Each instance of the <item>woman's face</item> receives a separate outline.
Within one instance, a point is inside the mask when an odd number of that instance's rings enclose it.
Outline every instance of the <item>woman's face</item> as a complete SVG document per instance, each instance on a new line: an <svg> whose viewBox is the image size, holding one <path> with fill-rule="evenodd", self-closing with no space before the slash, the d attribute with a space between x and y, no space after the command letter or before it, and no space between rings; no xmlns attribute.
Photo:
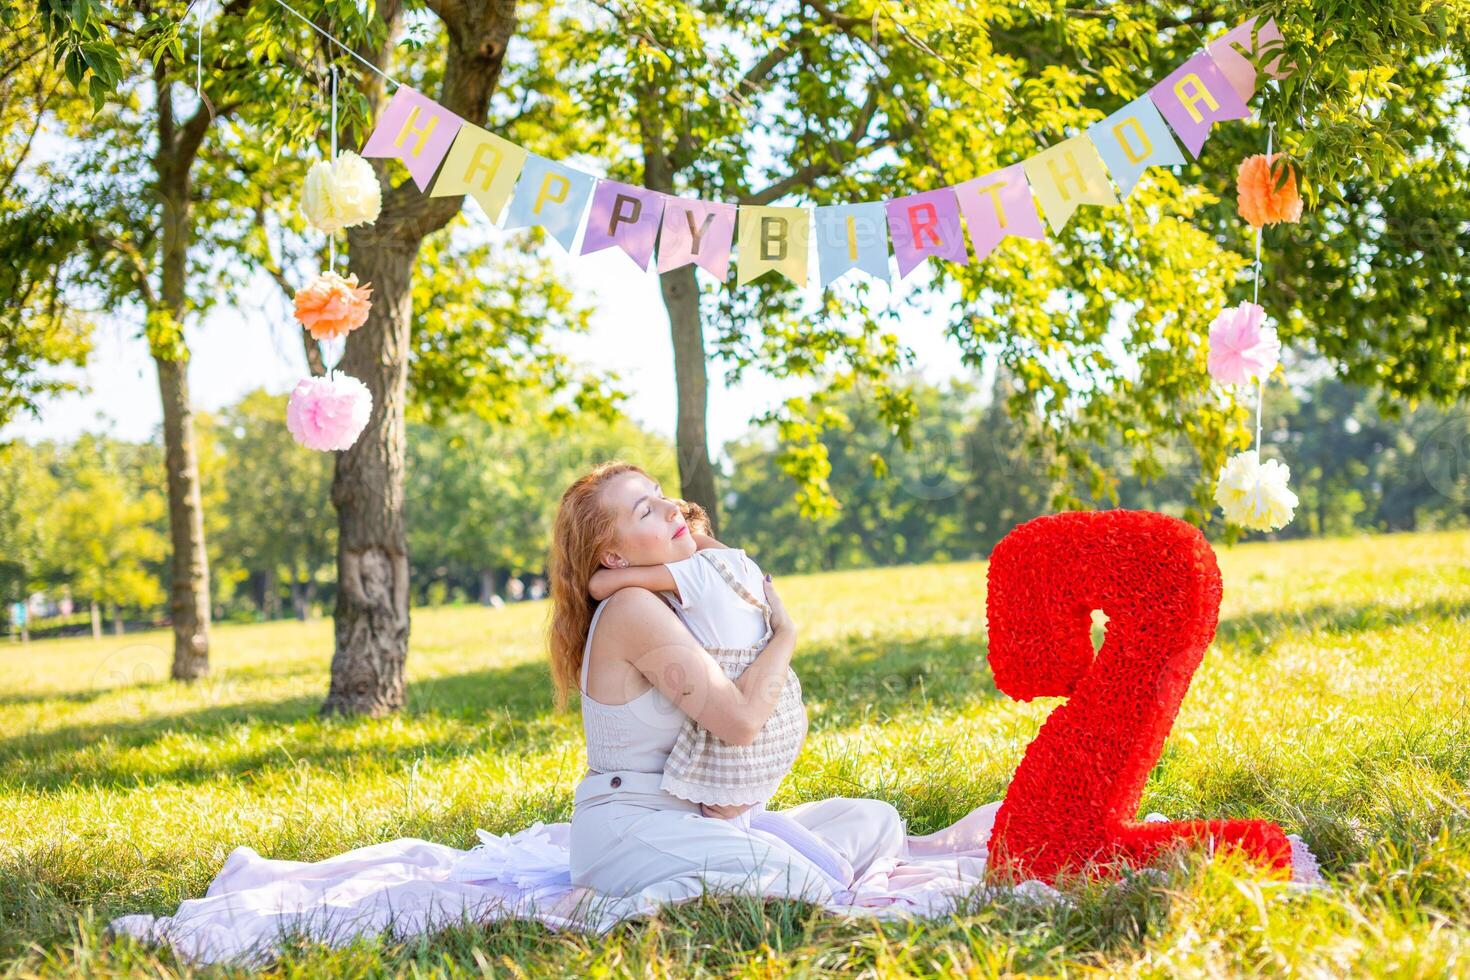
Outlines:
<svg viewBox="0 0 1470 980"><path fill-rule="evenodd" d="M599 559L605 567L620 567L625 560L628 565L654 565L678 561L692 556L698 548L676 503L662 495L660 485L642 474L630 471L611 478L602 490L602 502L617 516L616 535L612 549L603 553Z"/></svg>

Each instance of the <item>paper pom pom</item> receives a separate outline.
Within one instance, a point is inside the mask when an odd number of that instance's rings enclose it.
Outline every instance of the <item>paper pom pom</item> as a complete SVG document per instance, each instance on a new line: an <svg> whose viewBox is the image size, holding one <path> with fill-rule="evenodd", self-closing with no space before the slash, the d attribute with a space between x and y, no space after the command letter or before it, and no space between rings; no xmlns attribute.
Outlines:
<svg viewBox="0 0 1470 980"><path fill-rule="evenodd" d="M1209 334L1208 369L1213 378L1225 384L1243 384L1252 379L1264 379L1276 368L1280 355L1280 343L1275 329L1264 325L1265 312L1258 304L1247 302L1221 312L1212 323Z"/></svg>
<svg viewBox="0 0 1470 980"><path fill-rule="evenodd" d="M289 396L286 419L288 430L301 445L314 450L345 450L353 445L365 427L371 415L372 397L367 387L358 379L342 374L334 374L330 377L314 377L301 380Z"/></svg>
<svg viewBox="0 0 1470 980"><path fill-rule="evenodd" d="M375 221L381 210L381 191L377 176L368 162L351 151L342 151L334 162L319 161L308 170L302 194L301 209L308 221L316 228L329 234L345 228Z"/></svg>
<svg viewBox="0 0 1470 980"><path fill-rule="evenodd" d="M1288 161L1276 164L1279 153L1269 156L1258 154L1245 158L1239 165L1237 178L1238 212L1249 224L1258 229L1267 224L1300 221L1302 202L1297 189L1294 169ZM1286 176L1284 182L1277 186L1284 167Z"/></svg>
<svg viewBox="0 0 1470 980"><path fill-rule="evenodd" d="M316 340L335 339L343 336L365 323L371 308L371 285L359 286L356 274L351 274L345 279L331 270L320 274L294 295L296 317Z"/></svg>
<svg viewBox="0 0 1470 980"><path fill-rule="evenodd" d="M1291 870L1291 845L1278 826L1259 820L1136 821L1141 794L1216 627L1223 583L1214 554L1200 531L1175 518L1146 511L1069 512L1031 520L1012 531L993 549L987 575L988 657L997 687L1013 698L1066 697L1066 703L1053 710L1026 751L998 811L988 846L993 871L1052 882L1065 873L1113 874L1181 843L1212 844L1241 851L1275 873ZM1094 653L1091 611L1099 608L1108 617L1104 644Z"/></svg>
<svg viewBox="0 0 1470 980"><path fill-rule="evenodd" d="M1290 474L1289 467L1274 459L1261 463L1254 449L1232 456L1221 469L1214 497L1228 521L1252 530L1265 531L1278 529L1292 521L1298 498L1288 487Z"/></svg>

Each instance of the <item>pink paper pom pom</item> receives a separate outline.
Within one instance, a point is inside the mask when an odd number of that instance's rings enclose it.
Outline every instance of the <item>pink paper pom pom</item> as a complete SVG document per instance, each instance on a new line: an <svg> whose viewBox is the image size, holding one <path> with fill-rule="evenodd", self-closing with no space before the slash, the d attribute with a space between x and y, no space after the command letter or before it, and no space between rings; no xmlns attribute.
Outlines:
<svg viewBox="0 0 1470 980"><path fill-rule="evenodd" d="M1275 328L1262 326L1265 314L1263 308L1254 303L1247 302L1223 311L1214 319L1209 333L1208 370L1213 378L1225 384L1243 384L1252 379L1263 379L1273 371L1279 361L1280 345Z"/></svg>
<svg viewBox="0 0 1470 980"><path fill-rule="evenodd" d="M372 397L367 387L357 378L341 374L334 374L329 378L314 377L301 380L289 397L286 416L287 428L301 445L314 450L345 450L353 445L365 427L371 415Z"/></svg>

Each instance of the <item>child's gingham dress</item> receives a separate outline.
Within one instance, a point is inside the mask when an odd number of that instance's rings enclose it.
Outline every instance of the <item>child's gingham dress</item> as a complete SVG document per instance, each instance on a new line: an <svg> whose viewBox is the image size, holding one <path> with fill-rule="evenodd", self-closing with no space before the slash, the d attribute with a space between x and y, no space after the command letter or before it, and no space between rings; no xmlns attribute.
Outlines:
<svg viewBox="0 0 1470 980"><path fill-rule="evenodd" d="M762 803L772 796L793 764L807 733L808 722L798 677L790 667L777 706L750 746L737 746L724 742L688 718L667 758L660 788L682 799L715 806ZM695 553L708 561L743 600L761 610L765 624L763 637L753 646L741 648L706 648L733 682L753 663L772 637L770 605L755 596L735 577L723 560L705 550Z"/></svg>

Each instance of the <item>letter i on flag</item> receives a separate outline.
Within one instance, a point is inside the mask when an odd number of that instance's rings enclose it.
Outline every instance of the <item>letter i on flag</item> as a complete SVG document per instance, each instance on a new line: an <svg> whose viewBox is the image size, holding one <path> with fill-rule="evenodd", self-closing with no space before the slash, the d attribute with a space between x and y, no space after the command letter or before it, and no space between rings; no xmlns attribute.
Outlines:
<svg viewBox="0 0 1470 980"><path fill-rule="evenodd" d="M426 191L440 162L448 151L464 121L458 116L407 86L400 86L380 115L377 124L361 152L362 157L398 158L405 164L420 191Z"/></svg>
<svg viewBox="0 0 1470 980"><path fill-rule="evenodd" d="M662 273L693 263L722 282L727 278L736 224L737 207L730 204L673 198L668 198L664 205L658 244L658 272Z"/></svg>
<svg viewBox="0 0 1470 980"><path fill-rule="evenodd" d="M592 176L532 153L528 158L511 200L504 225L506 229L541 226L569 252L570 252L595 180Z"/></svg>
<svg viewBox="0 0 1470 980"><path fill-rule="evenodd" d="M1117 205L1117 200L1096 147L1086 136L1077 136L1064 141L1022 162L1021 166L1053 233L1060 231L1080 204Z"/></svg>
<svg viewBox="0 0 1470 980"><path fill-rule="evenodd" d="M1034 239L1044 239L1045 233L1021 164L1016 164L960 184L953 188L968 228L977 261L985 259L1007 234Z"/></svg>
<svg viewBox="0 0 1470 980"><path fill-rule="evenodd" d="M792 207L739 206L738 233L739 245L737 285L743 285L769 271L775 270L799 286L806 284L809 241L809 209Z"/></svg>
<svg viewBox="0 0 1470 980"><path fill-rule="evenodd" d="M646 270L652 257L664 204L664 194L649 189L601 179L594 191L581 251L584 255L616 245L635 262L641 270Z"/></svg>
<svg viewBox="0 0 1470 980"><path fill-rule="evenodd" d="M817 207L814 212L820 280L823 288L853 269L861 271L872 277L887 281L889 277L888 242L884 204L880 202Z"/></svg>
<svg viewBox="0 0 1470 980"><path fill-rule="evenodd" d="M1214 123L1225 120L1250 118L1250 110L1208 53L1201 51L1152 88L1148 94L1193 156L1197 157Z"/></svg>
<svg viewBox="0 0 1470 980"><path fill-rule="evenodd" d="M477 201L492 223L497 222L528 156L525 149L477 126L466 123L460 128L431 192L430 197L441 197L467 193Z"/></svg>
<svg viewBox="0 0 1470 980"><path fill-rule="evenodd" d="M1156 165L1172 166L1186 163L1167 125L1148 95L1143 95L1088 129L1087 133L1125 197L1129 195L1147 168Z"/></svg>
<svg viewBox="0 0 1470 980"><path fill-rule="evenodd" d="M963 235L958 204L953 187L940 189L891 200L885 204L889 229L901 279L932 255L964 264L968 264L969 256Z"/></svg>

